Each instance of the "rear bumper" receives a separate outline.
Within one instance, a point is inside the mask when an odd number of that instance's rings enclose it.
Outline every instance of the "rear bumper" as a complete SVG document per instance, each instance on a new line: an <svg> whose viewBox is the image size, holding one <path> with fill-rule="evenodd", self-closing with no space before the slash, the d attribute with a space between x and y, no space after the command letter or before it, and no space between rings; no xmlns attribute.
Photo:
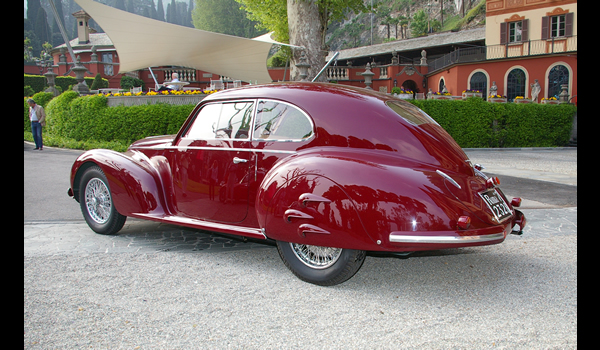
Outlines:
<svg viewBox="0 0 600 350"><path fill-rule="evenodd" d="M389 242L392 249L400 251L430 250L496 244L503 242L507 235L511 233L520 235L526 223L525 215L518 210L514 209L515 214L511 219L500 225L480 229L445 231L425 231L421 232L407 231L394 231L389 234Z"/></svg>
<svg viewBox="0 0 600 350"><path fill-rule="evenodd" d="M407 234L404 232L392 232L390 235L390 243L413 244L450 244L481 243L502 240L506 238L504 231L503 232L481 235L470 235L466 236L448 235L446 231L440 234L436 232L428 232L427 235L421 235Z"/></svg>

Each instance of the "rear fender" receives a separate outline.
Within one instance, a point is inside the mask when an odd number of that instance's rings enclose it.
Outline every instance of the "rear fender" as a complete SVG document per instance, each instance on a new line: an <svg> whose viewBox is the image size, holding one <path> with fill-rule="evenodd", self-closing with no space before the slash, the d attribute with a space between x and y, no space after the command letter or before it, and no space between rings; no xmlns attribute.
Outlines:
<svg viewBox="0 0 600 350"><path fill-rule="evenodd" d="M83 153L75 162L71 171L71 188L75 199L79 200L79 184L81 176L88 167L98 165L106 176L115 208L121 214L127 216L134 214L150 214L162 216L166 213L166 206L163 187L157 166L161 161L157 160L150 161L149 159L137 152L121 153L103 149L97 149Z"/></svg>
<svg viewBox="0 0 600 350"><path fill-rule="evenodd" d="M265 177L259 189L256 205L259 222L268 238L306 244L365 250L378 250L397 249L389 245L389 233L395 231L444 231L456 229L456 220L462 215L468 214L465 207L446 190L443 178L435 173L435 169L422 164L413 163L388 154L383 159L376 159L378 152L365 152L364 157L354 149L351 155L338 150L332 152L322 149L312 154L300 154L281 161Z"/></svg>
<svg viewBox="0 0 600 350"><path fill-rule="evenodd" d="M305 174L290 179L280 186L275 183L271 183L264 192L260 193L257 200L263 202L257 206L264 231L266 236L271 239L304 244L352 249L376 249L376 244L368 235L363 226L354 204L341 187L328 178L315 174Z"/></svg>

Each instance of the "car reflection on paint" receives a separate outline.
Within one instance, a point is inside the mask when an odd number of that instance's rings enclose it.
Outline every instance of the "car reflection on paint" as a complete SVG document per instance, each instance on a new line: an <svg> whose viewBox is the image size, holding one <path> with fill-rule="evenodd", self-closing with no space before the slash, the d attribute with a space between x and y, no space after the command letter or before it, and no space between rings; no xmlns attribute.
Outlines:
<svg viewBox="0 0 600 350"><path fill-rule="evenodd" d="M84 152L72 166L70 194L80 203L84 217L93 231L103 234L116 234L128 216L276 242L280 256L287 267L302 280L321 285L335 285L352 277L362 267L367 251L390 252L408 252L501 243L510 232L521 233L526 221L518 209L520 198L507 199L498 186L498 178L490 178L481 172L482 166L472 164L460 147L431 117L413 105L388 95L359 88L329 84L292 82L252 86L212 94L199 103L176 135L151 137L135 142L123 153L100 149Z"/></svg>

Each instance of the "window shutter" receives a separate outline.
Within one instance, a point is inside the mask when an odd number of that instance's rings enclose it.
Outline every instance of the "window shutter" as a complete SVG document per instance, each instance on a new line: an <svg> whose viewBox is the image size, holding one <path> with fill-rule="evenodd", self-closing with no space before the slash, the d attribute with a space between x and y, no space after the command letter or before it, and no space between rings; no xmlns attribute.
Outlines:
<svg viewBox="0 0 600 350"><path fill-rule="evenodd" d="M528 24L529 20L528 19L524 19L522 22L522 34L521 41L523 42L528 41Z"/></svg>
<svg viewBox="0 0 600 350"><path fill-rule="evenodd" d="M544 16L546 17L542 17L541 40L545 40L549 39L549 29L550 17L548 16Z"/></svg>
<svg viewBox="0 0 600 350"><path fill-rule="evenodd" d="M506 22L504 22L500 24L500 44L506 44L508 39L507 30L508 27Z"/></svg>
<svg viewBox="0 0 600 350"><path fill-rule="evenodd" d="M565 17L566 17L565 36L569 37L573 36L573 29L574 17L574 13L570 12L572 13L567 13Z"/></svg>

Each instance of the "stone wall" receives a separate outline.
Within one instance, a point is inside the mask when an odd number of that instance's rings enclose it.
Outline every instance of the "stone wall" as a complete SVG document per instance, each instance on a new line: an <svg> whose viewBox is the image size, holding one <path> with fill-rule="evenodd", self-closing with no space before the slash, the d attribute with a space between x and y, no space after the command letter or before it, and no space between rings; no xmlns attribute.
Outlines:
<svg viewBox="0 0 600 350"><path fill-rule="evenodd" d="M118 97L111 96L107 97L107 103L108 107L123 106L130 106L163 103L178 105L192 104L196 104L206 97L208 95L200 94L195 95L163 95L147 96L149 95L141 96L116 96Z"/></svg>

